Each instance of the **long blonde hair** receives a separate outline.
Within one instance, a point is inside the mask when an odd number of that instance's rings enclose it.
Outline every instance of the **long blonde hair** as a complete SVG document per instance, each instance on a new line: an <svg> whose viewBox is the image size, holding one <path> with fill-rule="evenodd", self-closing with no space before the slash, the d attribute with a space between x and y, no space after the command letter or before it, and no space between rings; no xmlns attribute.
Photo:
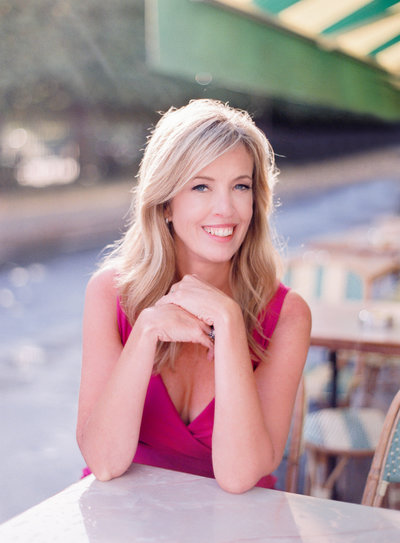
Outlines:
<svg viewBox="0 0 400 543"><path fill-rule="evenodd" d="M248 113L211 99L191 100L187 105L178 109L172 107L162 116L149 138L138 174L138 181L131 207L131 221L128 230L104 261L103 266L115 268L121 304L131 324L144 308L152 306L158 299L167 293L171 285L177 278L173 235L165 220L164 211L165 206L191 178L225 152L239 143L243 144L254 159L253 190L253 216L246 236L239 250L234 256L231 264L230 285L234 298L242 309L247 332L249 346L256 359L264 359L264 352L252 336L255 329L262 335L258 318L276 288L277 266L277 253L273 244L268 218L273 208L272 191L276 176L273 150L263 132L258 129ZM176 354L176 347L172 344L160 344L155 363L156 372L165 363L173 364Z"/></svg>

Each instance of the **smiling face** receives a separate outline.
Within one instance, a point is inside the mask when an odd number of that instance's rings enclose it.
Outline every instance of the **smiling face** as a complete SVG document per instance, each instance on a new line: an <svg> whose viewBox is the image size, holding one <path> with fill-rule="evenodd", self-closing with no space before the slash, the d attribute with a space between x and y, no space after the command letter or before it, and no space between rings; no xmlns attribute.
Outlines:
<svg viewBox="0 0 400 543"><path fill-rule="evenodd" d="M239 144L223 154L200 171L189 181L171 201L167 209L166 215L172 222L178 266L180 273L195 273L206 265L222 265L229 269L230 260L240 247L246 235L253 214L253 192L252 188L254 160L243 144Z"/></svg>

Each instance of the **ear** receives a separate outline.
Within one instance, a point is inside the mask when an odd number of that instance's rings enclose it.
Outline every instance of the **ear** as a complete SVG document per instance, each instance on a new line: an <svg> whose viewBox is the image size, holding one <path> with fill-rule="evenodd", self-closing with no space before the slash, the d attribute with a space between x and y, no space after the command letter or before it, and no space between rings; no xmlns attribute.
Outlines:
<svg viewBox="0 0 400 543"><path fill-rule="evenodd" d="M170 206L169 202L166 202L164 205L164 217L167 223L167 224L171 222L172 218L172 215Z"/></svg>

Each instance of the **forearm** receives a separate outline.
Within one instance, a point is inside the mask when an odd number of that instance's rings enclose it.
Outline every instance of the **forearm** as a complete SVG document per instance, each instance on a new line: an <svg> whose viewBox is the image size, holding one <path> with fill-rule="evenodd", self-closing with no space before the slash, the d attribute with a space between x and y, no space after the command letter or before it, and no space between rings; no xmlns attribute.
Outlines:
<svg viewBox="0 0 400 543"><path fill-rule="evenodd" d="M213 465L216 478L220 485L227 490L234 492L242 492L255 485L261 477L275 468L275 453L270 436L266 428L252 365L249 354L244 324L240 314L233 312L223 326L216 330L215 355L215 412L213 436Z"/></svg>
<svg viewBox="0 0 400 543"><path fill-rule="evenodd" d="M138 323L134 326L130 336L105 385L103 390L86 419L82 424L78 434L78 442L83 455L93 473L101 480L107 480L120 475L125 472L131 463L137 448L145 398L153 366L157 342L146 329Z"/></svg>

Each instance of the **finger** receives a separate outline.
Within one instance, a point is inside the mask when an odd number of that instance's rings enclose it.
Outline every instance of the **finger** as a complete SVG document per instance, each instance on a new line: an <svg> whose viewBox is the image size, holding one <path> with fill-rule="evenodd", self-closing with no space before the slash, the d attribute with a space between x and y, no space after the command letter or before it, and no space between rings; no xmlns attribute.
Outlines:
<svg viewBox="0 0 400 543"><path fill-rule="evenodd" d="M155 303L155 306L160 306L165 305L171 303L167 297L167 295L166 295L162 297Z"/></svg>
<svg viewBox="0 0 400 543"><path fill-rule="evenodd" d="M213 353L214 349L214 344L213 342L208 335L206 335L202 332L201 336L199 336L199 338L198 343L202 344L207 350L208 352L212 351Z"/></svg>
<svg viewBox="0 0 400 543"><path fill-rule="evenodd" d="M181 280L177 281L171 285L168 293L173 293L177 292L185 281L185 277L189 277L188 276L184 276Z"/></svg>
<svg viewBox="0 0 400 543"><path fill-rule="evenodd" d="M195 337L194 342L199 343L204 346L208 350L213 349L214 345L209 333L210 327L206 326L200 321L196 318L194 325L194 329Z"/></svg>
<svg viewBox="0 0 400 543"><path fill-rule="evenodd" d="M194 315L177 305L170 302L167 295L161 298L156 304L162 312L164 324L162 325L163 331L160 338L164 341L188 342L199 343L203 345L206 349L210 349L214 345L210 333L211 327ZM166 307L163 310L162 306Z"/></svg>

